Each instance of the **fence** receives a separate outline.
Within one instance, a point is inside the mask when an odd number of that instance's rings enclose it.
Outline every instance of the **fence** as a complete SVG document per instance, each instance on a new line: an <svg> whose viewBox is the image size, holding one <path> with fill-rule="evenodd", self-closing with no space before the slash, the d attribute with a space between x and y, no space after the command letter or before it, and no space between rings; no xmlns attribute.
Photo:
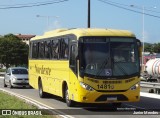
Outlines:
<svg viewBox="0 0 160 118"><path fill-rule="evenodd" d="M160 83L148 82L140 82L140 86L143 87L147 88L151 88L156 89L154 88L160 89Z"/></svg>

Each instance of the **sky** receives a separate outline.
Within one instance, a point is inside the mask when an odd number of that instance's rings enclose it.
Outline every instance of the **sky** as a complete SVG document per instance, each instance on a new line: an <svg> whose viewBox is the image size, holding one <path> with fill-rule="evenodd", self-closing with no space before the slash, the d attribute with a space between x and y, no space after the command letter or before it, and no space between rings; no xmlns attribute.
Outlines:
<svg viewBox="0 0 160 118"><path fill-rule="evenodd" d="M0 0L0 35L5 35L10 33L15 34L24 34L43 35L43 33L47 31L52 30L59 28L87 28L87 14L88 0L22 0ZM96 28L117 29L128 30L134 33L136 37L142 41L150 43L160 43L160 0L91 0L91 28ZM25 7L27 6L33 6L31 7ZM144 39L142 37L144 33ZM142 13L146 13L143 15ZM39 15L39 17L36 16Z"/></svg>

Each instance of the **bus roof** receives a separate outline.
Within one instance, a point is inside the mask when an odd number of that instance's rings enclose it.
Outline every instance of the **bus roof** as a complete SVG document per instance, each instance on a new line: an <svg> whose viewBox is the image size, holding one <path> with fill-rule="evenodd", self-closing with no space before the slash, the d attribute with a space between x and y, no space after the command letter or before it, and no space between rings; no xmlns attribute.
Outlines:
<svg viewBox="0 0 160 118"><path fill-rule="evenodd" d="M132 32L125 30L121 30L109 29L105 29L89 28L79 28L75 29L58 29L50 31L43 33L45 34L41 36L37 36L31 39L31 40L35 40L47 38L56 37L65 35L69 34L73 34L77 36L77 37L86 36L115 36L130 37L135 37L135 36Z"/></svg>

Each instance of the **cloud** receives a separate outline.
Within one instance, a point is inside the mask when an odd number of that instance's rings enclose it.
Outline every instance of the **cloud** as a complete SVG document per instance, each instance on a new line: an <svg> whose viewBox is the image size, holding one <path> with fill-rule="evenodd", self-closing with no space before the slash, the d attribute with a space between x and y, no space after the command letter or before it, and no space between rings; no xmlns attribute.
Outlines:
<svg viewBox="0 0 160 118"><path fill-rule="evenodd" d="M59 21L57 20L56 20L52 22L48 22L48 24L44 30L44 32L50 31L53 30L61 28L61 25Z"/></svg>

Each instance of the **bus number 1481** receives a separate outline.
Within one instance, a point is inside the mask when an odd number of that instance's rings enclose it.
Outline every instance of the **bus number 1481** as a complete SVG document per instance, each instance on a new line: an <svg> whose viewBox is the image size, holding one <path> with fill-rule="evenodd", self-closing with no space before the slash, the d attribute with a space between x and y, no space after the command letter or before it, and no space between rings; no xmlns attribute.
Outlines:
<svg viewBox="0 0 160 118"><path fill-rule="evenodd" d="M114 89L114 85L109 84L105 84L99 85L100 84L97 85L98 89Z"/></svg>

